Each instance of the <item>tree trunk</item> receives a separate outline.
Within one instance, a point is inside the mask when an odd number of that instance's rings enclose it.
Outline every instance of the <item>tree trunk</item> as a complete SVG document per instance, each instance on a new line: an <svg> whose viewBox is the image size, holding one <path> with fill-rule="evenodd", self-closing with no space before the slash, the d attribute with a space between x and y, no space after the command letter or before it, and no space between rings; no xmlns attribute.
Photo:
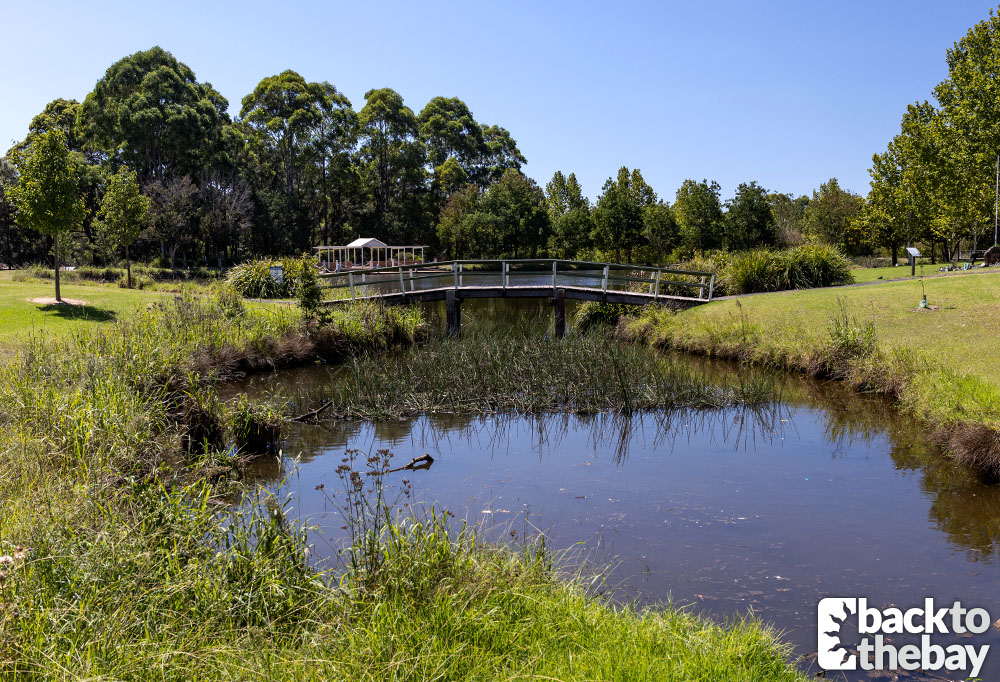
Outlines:
<svg viewBox="0 0 1000 682"><path fill-rule="evenodd" d="M55 297L57 302L62 302L60 286L60 272L59 251L58 232L53 236L54 246L55 278Z"/></svg>
<svg viewBox="0 0 1000 682"><path fill-rule="evenodd" d="M890 247L891 255L891 263L893 267L898 266L898 244L893 243Z"/></svg>
<svg viewBox="0 0 1000 682"><path fill-rule="evenodd" d="M129 248L127 244L125 247L125 252L127 275L127 288L132 290L132 282L130 266L130 261Z"/></svg>

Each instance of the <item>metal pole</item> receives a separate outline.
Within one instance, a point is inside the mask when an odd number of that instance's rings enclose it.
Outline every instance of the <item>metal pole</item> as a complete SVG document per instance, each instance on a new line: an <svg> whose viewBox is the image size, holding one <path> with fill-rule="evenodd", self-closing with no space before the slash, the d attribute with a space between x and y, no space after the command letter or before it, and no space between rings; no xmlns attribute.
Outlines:
<svg viewBox="0 0 1000 682"><path fill-rule="evenodd" d="M1000 152L997 155L995 195L995 221L994 242L994 246L998 246L997 234L998 218L1000 207Z"/></svg>

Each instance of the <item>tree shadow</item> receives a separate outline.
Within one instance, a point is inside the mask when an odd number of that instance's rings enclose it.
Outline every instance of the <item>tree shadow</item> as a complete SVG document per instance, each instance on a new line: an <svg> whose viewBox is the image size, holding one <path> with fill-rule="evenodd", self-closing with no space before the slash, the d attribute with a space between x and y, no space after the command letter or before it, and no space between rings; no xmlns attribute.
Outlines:
<svg viewBox="0 0 1000 682"><path fill-rule="evenodd" d="M113 310L87 305L73 305L72 304L44 304L38 306L38 310L62 319L83 320L99 322L105 322L114 321L118 315Z"/></svg>

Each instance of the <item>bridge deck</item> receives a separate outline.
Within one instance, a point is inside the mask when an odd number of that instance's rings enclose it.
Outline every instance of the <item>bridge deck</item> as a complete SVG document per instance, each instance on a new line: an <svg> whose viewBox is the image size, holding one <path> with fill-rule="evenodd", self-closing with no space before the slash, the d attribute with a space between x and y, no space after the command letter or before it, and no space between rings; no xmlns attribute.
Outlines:
<svg viewBox="0 0 1000 682"><path fill-rule="evenodd" d="M605 290L601 288L576 286L526 285L503 286L499 285L465 285L457 288L450 286L413 290L405 292L391 292L357 296L352 300L359 301L380 301L388 305L398 305L422 302L445 300L448 292L454 292L459 299L484 298L550 298L554 296L557 289L563 290L567 299L623 304L635 304L642 305L655 303L674 307L691 306L707 303L708 299L680 296L618 290ZM351 303L351 298L323 301L331 305L346 303Z"/></svg>

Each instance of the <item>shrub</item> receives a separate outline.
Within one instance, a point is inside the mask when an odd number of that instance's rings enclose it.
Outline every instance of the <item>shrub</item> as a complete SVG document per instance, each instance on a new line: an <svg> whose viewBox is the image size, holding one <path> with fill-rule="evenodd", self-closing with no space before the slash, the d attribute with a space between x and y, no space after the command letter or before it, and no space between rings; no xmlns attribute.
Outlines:
<svg viewBox="0 0 1000 682"><path fill-rule="evenodd" d="M248 298L289 298L300 296L300 281L304 272L308 270L314 275L313 258L306 256L299 258L288 258L278 261L268 259L251 261L235 266L227 273L226 282L241 295ZM269 268L275 265L282 265L282 282L280 283L271 276Z"/></svg>
<svg viewBox="0 0 1000 682"><path fill-rule="evenodd" d="M731 295L832 286L852 283L851 264L835 247L810 244L783 250L771 249L761 249L732 253L717 252L706 258L693 259L683 263L678 267L694 270L713 270L717 273L716 278L715 295Z"/></svg>
<svg viewBox="0 0 1000 682"><path fill-rule="evenodd" d="M621 316L638 317L642 309L639 305L605 303L588 301L580 304L575 317L575 326L582 331L587 331L600 326L616 326Z"/></svg>

